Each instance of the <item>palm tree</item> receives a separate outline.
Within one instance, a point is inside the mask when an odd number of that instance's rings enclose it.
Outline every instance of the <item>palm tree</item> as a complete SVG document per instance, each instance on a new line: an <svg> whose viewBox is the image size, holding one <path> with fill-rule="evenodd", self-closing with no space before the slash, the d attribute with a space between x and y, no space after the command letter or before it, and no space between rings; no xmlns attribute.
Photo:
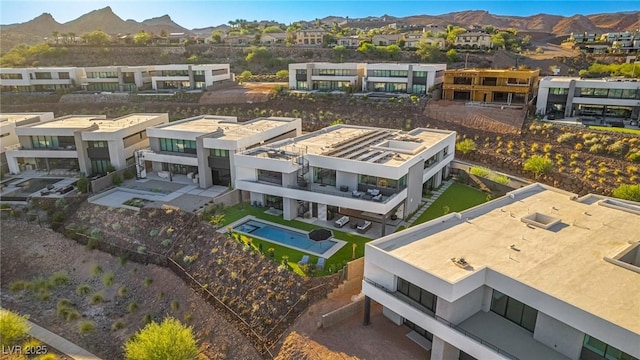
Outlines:
<svg viewBox="0 0 640 360"><path fill-rule="evenodd" d="M58 43L58 38L59 32L57 31L52 31L52 36L55 40L56 46Z"/></svg>

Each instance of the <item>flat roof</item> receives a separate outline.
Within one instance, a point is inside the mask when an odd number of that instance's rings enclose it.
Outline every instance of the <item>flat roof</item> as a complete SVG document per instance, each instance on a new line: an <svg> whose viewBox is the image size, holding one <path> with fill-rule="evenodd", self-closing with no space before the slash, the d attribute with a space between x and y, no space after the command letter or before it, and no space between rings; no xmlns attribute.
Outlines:
<svg viewBox="0 0 640 360"><path fill-rule="evenodd" d="M547 76L541 79L544 81L555 82L568 83L573 80L578 81L598 83L635 83L640 85L640 81L638 79L630 78L585 78L575 77L553 76Z"/></svg>
<svg viewBox="0 0 640 360"><path fill-rule="evenodd" d="M271 157L269 151L281 151L295 153L302 151L307 154L381 164L392 166L400 166L421 152L433 146L455 132L451 131L434 130L419 128L408 132L399 130L348 125L337 125L298 137L271 144L267 147L250 150L245 155L264 157Z"/></svg>
<svg viewBox="0 0 640 360"><path fill-rule="evenodd" d="M474 272L486 267L640 335L640 273L606 261L604 257L612 258L630 247L631 243L640 241L640 204L626 205L628 212L603 205L602 197L590 196L576 200L571 194L539 184L534 184L515 192L514 198L506 196L471 209L442 221L438 219L424 225L409 229L370 244L419 269L451 283L456 283ZM523 222L522 218L535 213L543 214L537 218L547 223L561 221L547 229ZM461 269L450 260L463 257L472 269Z"/></svg>
<svg viewBox="0 0 640 360"><path fill-rule="evenodd" d="M96 125L99 127L92 131L99 132L111 132L120 130L124 128L148 121L163 114L133 114L114 119L105 119L103 115L72 115L54 119L54 120L34 125L30 127L40 129L44 128L55 129L65 128L76 129L82 129Z"/></svg>
<svg viewBox="0 0 640 360"><path fill-rule="evenodd" d="M292 121L296 118L281 118L277 117L259 118L244 122L237 122L229 118L214 116L202 116L169 123L158 127L158 129L191 132L202 135L217 132L211 135L219 139L235 140L258 134L280 126L284 123Z"/></svg>
<svg viewBox="0 0 640 360"><path fill-rule="evenodd" d="M12 114L0 113L0 124L13 123L18 122L29 119L36 118L40 117L44 113L18 113Z"/></svg>

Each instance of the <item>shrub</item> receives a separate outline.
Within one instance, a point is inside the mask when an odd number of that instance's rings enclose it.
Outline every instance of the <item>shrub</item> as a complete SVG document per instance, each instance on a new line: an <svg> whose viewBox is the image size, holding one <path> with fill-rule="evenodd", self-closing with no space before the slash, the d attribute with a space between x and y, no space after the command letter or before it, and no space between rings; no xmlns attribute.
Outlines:
<svg viewBox="0 0 640 360"><path fill-rule="evenodd" d="M97 305L103 302L104 302L104 297L101 293L97 292L97 293L92 294L89 301L91 305Z"/></svg>
<svg viewBox="0 0 640 360"><path fill-rule="evenodd" d="M564 133L557 138L557 142L558 142L562 144L572 142L576 139L576 135L573 133Z"/></svg>
<svg viewBox="0 0 640 360"><path fill-rule="evenodd" d="M636 152L629 154L628 159L633 162L640 162L640 152Z"/></svg>
<svg viewBox="0 0 640 360"><path fill-rule="evenodd" d="M88 193L89 191L90 183L88 179L84 176L81 176L77 182L77 187L79 192L84 193Z"/></svg>
<svg viewBox="0 0 640 360"><path fill-rule="evenodd" d="M50 276L49 280L53 285L58 286L64 285L68 283L69 282L69 278L68 274L64 271L59 271Z"/></svg>
<svg viewBox="0 0 640 360"><path fill-rule="evenodd" d="M106 272L102 279L102 283L107 287L109 287L113 284L115 276L112 272L108 272L107 274Z"/></svg>
<svg viewBox="0 0 640 360"><path fill-rule="evenodd" d="M126 169L123 173L123 177L125 180L129 180L133 178L133 174L128 170L130 169Z"/></svg>
<svg viewBox="0 0 640 360"><path fill-rule="evenodd" d="M196 260L198 259L198 254L194 254L196 255L188 256L184 256L183 261L183 262L188 264L192 263Z"/></svg>
<svg viewBox="0 0 640 360"><path fill-rule="evenodd" d="M127 359L147 359L154 358L152 354L162 354L162 357L168 359L176 359L193 360L198 359L199 353L198 345L193 333L192 328L185 326L175 319L171 317L164 319L162 323L150 322L141 330L128 340L125 345L125 354Z"/></svg>
<svg viewBox="0 0 640 360"><path fill-rule="evenodd" d="M598 143L599 144L594 144L589 148L589 152L595 154L599 154L603 153L605 149L603 145Z"/></svg>
<svg viewBox="0 0 640 360"><path fill-rule="evenodd" d="M128 291L128 290L125 286L121 286L118 290L118 296L123 297L127 295Z"/></svg>
<svg viewBox="0 0 640 360"><path fill-rule="evenodd" d="M91 271L91 275L94 277L96 277L103 273L103 269L99 265L95 264L97 265L92 266Z"/></svg>
<svg viewBox="0 0 640 360"><path fill-rule="evenodd" d="M76 291L75 291L78 296L83 296L87 295L91 292L91 288L89 285L85 284L80 284L76 289Z"/></svg>
<svg viewBox="0 0 640 360"><path fill-rule="evenodd" d="M95 324L91 321L83 321L78 324L78 326L79 332L84 335L89 333L95 329Z"/></svg>
<svg viewBox="0 0 640 360"><path fill-rule="evenodd" d="M143 283L145 286L149 286L153 283L153 279L151 278L146 278Z"/></svg>
<svg viewBox="0 0 640 360"><path fill-rule="evenodd" d="M489 176L490 172L490 170L486 168L474 166L470 168L470 173L476 176L487 178Z"/></svg>
<svg viewBox="0 0 640 360"><path fill-rule="evenodd" d="M466 154L476 150L477 148L477 144L472 139L466 138L468 139L465 139L460 142L456 143L455 148L461 153L462 153L464 157Z"/></svg>
<svg viewBox="0 0 640 360"><path fill-rule="evenodd" d="M112 177L112 183L114 186L118 186L122 184L123 181L122 181L121 177L117 174L113 174Z"/></svg>
<svg viewBox="0 0 640 360"><path fill-rule="evenodd" d="M616 142L608 146L607 147L607 151L611 154L613 155L622 156L627 153L629 146L623 141L616 141Z"/></svg>
<svg viewBox="0 0 640 360"><path fill-rule="evenodd" d="M640 202L640 184L631 185L627 184L622 184L613 190L613 196L617 198L634 201Z"/></svg>
<svg viewBox="0 0 640 360"><path fill-rule="evenodd" d="M116 331L121 329L125 327L125 323L124 321L119 319L114 322L111 327L112 331Z"/></svg>
<svg viewBox="0 0 640 360"><path fill-rule="evenodd" d="M574 149L578 151L582 150L583 146L584 145L580 143L576 143L578 144L575 144Z"/></svg>
<svg viewBox="0 0 640 360"><path fill-rule="evenodd" d="M173 301L170 303L170 307L172 311L176 311L180 309L179 308L180 306L178 301Z"/></svg>
<svg viewBox="0 0 640 360"><path fill-rule="evenodd" d="M495 175L491 177L491 180L495 182L500 184L505 185L509 184L510 180L506 175Z"/></svg>
<svg viewBox="0 0 640 360"><path fill-rule="evenodd" d="M4 311L0 313L0 335L0 345L4 347L18 344L27 336L29 329L26 318L10 311Z"/></svg>
<svg viewBox="0 0 640 360"><path fill-rule="evenodd" d="M553 166L553 162L549 159L539 155L534 155L527 159L524 163L523 168L525 171L529 171L533 172L536 178L545 173L549 172Z"/></svg>
<svg viewBox="0 0 640 360"><path fill-rule="evenodd" d="M138 305L135 301L132 301L127 304L127 311L130 313L132 313L138 310L139 306Z"/></svg>

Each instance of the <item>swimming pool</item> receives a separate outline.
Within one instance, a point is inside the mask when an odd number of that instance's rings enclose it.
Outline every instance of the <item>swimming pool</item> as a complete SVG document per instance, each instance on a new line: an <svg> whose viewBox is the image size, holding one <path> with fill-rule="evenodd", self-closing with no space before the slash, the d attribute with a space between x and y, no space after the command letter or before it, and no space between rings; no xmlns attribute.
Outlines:
<svg viewBox="0 0 640 360"><path fill-rule="evenodd" d="M291 248L303 251L314 255L321 256L326 258L331 256L346 243L340 240L332 239L321 241L315 241L308 238L308 233L287 228L273 224L253 219L241 223L240 225L236 225L233 229L238 232L253 236Z"/></svg>

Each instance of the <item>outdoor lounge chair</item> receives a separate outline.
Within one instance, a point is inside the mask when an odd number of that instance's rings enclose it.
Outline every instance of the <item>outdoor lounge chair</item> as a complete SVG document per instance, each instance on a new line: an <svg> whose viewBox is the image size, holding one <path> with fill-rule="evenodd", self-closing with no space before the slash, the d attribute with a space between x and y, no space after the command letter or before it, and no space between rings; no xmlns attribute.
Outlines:
<svg viewBox="0 0 640 360"><path fill-rule="evenodd" d="M309 263L309 257L308 255L304 255L300 261L298 263L299 266L306 265Z"/></svg>
<svg viewBox="0 0 640 360"><path fill-rule="evenodd" d="M324 269L325 263L325 258L319 257L315 268L319 270Z"/></svg>
<svg viewBox="0 0 640 360"><path fill-rule="evenodd" d="M357 232L360 233L364 233L371 228L372 225L371 221L364 221L364 223L363 224L358 226L357 228Z"/></svg>
<svg viewBox="0 0 640 360"><path fill-rule="evenodd" d="M334 222L334 225L339 228L341 228L345 225L350 221L350 218L347 216L342 216L342 217Z"/></svg>

